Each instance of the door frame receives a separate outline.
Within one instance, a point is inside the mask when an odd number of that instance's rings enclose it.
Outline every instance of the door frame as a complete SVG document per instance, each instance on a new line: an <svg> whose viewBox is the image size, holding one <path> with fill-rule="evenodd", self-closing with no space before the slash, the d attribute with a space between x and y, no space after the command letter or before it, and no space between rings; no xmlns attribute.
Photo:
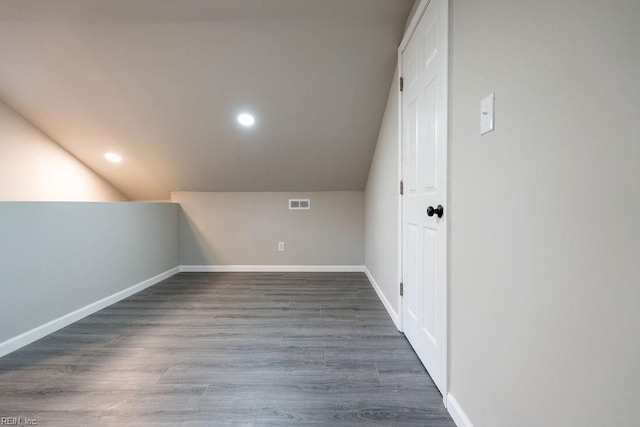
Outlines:
<svg viewBox="0 0 640 427"><path fill-rule="evenodd" d="M448 18L446 31L448 35L446 54L447 69L445 75L445 79L447 98L447 121L446 125L447 133L447 187L445 203L445 215L447 222L447 229L446 240L447 244L446 265L446 286L444 316L445 320L444 349L445 353L444 362L445 378L442 392L444 405L447 406L447 397L449 390L449 303L451 276L451 184L451 105L450 101L451 97L451 0L446 0L448 10ZM407 26L404 36L399 46L397 63L398 75L398 88L400 88L400 80L403 76L403 55L429 5L432 0L419 0L419 3L411 20ZM399 90L398 105L398 182L403 181L403 92ZM403 196L398 192L398 275L399 284L403 282ZM403 296L398 298L398 316L399 330L403 333Z"/></svg>

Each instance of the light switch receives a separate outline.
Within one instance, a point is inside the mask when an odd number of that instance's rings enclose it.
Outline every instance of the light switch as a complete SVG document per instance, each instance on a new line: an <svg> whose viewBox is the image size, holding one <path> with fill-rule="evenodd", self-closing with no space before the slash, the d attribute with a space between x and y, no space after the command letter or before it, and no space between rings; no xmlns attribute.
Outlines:
<svg viewBox="0 0 640 427"><path fill-rule="evenodd" d="M481 135L483 135L494 130L494 121L495 117L494 113L495 99L495 94L493 93L481 101L481 112L480 125Z"/></svg>

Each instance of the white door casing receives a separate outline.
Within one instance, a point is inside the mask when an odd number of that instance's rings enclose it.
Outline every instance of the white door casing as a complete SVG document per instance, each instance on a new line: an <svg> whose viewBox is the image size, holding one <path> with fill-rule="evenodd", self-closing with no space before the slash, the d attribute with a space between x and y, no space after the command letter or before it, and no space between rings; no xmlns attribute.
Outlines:
<svg viewBox="0 0 640 427"><path fill-rule="evenodd" d="M402 201L402 271L404 287L402 302L402 329L437 386L444 396L447 392L447 279L448 146L448 0L431 0L405 47L400 50L400 60L404 86L402 94L402 174L404 186ZM438 206L443 206L444 214L439 219L437 211Z"/></svg>

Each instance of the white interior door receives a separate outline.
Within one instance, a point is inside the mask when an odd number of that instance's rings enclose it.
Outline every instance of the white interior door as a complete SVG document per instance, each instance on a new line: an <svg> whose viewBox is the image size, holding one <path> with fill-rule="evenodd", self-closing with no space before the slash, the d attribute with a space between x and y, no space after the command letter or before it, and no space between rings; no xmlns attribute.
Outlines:
<svg viewBox="0 0 640 427"><path fill-rule="evenodd" d="M402 164L404 188L403 205L403 274L404 292L402 304L403 331L441 392L446 394L447 268L447 153L448 137L447 133L448 91L448 0L432 0L426 10L401 56L404 87L402 95ZM438 206L444 211L440 218Z"/></svg>

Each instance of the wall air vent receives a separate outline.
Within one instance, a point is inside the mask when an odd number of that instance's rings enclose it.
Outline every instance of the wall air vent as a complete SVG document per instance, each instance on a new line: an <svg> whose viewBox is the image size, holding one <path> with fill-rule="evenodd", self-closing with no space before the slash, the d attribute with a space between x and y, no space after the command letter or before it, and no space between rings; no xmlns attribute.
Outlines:
<svg viewBox="0 0 640 427"><path fill-rule="evenodd" d="M289 199L289 210L309 210L310 208L310 199Z"/></svg>

